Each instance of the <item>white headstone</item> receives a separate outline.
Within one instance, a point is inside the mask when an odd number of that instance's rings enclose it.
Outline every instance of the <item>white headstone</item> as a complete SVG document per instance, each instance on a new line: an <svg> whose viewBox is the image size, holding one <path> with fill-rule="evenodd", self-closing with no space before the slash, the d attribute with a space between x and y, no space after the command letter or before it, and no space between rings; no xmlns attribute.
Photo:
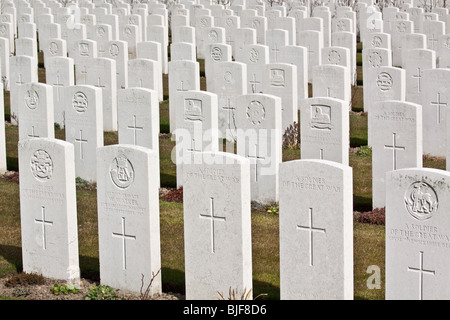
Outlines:
<svg viewBox="0 0 450 320"><path fill-rule="evenodd" d="M377 102L391 100L405 101L406 92L405 88L406 82L406 73L404 69L392 67L380 67L372 69L369 75L371 76L370 81L364 82L364 96L367 97L368 101L364 101L364 108L369 114L375 106ZM368 123L368 145L370 146L372 142L372 125L370 121Z"/></svg>
<svg viewBox="0 0 450 320"><path fill-rule="evenodd" d="M302 46L307 48L308 64L308 82L312 84L312 71L314 66L321 64L321 52L323 47L322 42L323 44L323 35L318 31L311 30L301 31L303 32L298 33L297 38L297 45Z"/></svg>
<svg viewBox="0 0 450 320"><path fill-rule="evenodd" d="M333 98L314 97L314 98L305 99L300 106L301 154L301 159L316 159L333 161L348 165L349 160L350 123L349 118L348 105L345 101Z"/></svg>
<svg viewBox="0 0 450 320"><path fill-rule="evenodd" d="M188 90L200 90L200 74L199 63L196 61L181 60L177 61L171 61L169 64L169 108L170 130L172 134L176 128L176 115L182 104L179 100L179 95Z"/></svg>
<svg viewBox="0 0 450 320"><path fill-rule="evenodd" d="M353 207L352 168L336 162L321 160L294 160L280 164L280 296L281 300L294 299L303 299L332 300L353 299Z"/></svg>
<svg viewBox="0 0 450 320"><path fill-rule="evenodd" d="M234 141L236 137L236 109L237 107L236 100L240 95L247 94L247 66L243 63L232 61L228 62L220 62L215 65L214 74L211 75L214 80L208 90L218 95L218 114L219 120L218 122L219 138L224 138L230 141Z"/></svg>
<svg viewBox="0 0 450 320"><path fill-rule="evenodd" d="M372 198L373 208L381 208L385 207L386 192L385 183L385 176L386 172L403 168L422 168L422 106L413 103L391 100L378 103L369 113L369 121L372 128L372 184Z"/></svg>
<svg viewBox="0 0 450 320"><path fill-rule="evenodd" d="M424 84L422 78L422 74L423 70L436 68L436 56L435 51L427 49L413 49L408 52L403 61L403 67L406 72L406 101L413 102L421 105L422 100L423 88Z"/></svg>
<svg viewBox="0 0 450 320"><path fill-rule="evenodd" d="M107 58L95 58L87 60L88 66L86 76L86 83L102 89L103 115L103 131L117 131L117 83L116 64L115 60Z"/></svg>
<svg viewBox="0 0 450 320"><path fill-rule="evenodd" d="M350 76L347 67L329 64L324 64L313 67L312 81L313 97L327 97L339 99L344 101L347 103L349 110L351 107L350 103L351 97L351 85Z"/></svg>
<svg viewBox="0 0 450 320"><path fill-rule="evenodd" d="M116 62L116 68L117 82L116 84L117 90L121 89L128 88L128 44L126 41L118 40L113 40L106 43L106 49L104 53L100 54L100 57L103 57L115 60Z"/></svg>
<svg viewBox="0 0 450 320"><path fill-rule="evenodd" d="M162 75L160 67L157 61L143 58L139 58L137 59L132 59L128 61L128 85L131 89L131 87L145 88L149 89L154 90L158 93L158 97L159 101L163 101L163 93L161 89L162 87Z"/></svg>
<svg viewBox="0 0 450 320"><path fill-rule="evenodd" d="M54 138L54 116L53 93L53 89L51 85L40 83L27 83L18 87L18 96L19 132L19 140L23 139L40 137L43 138Z"/></svg>
<svg viewBox="0 0 450 320"><path fill-rule="evenodd" d="M88 85L77 85L68 87L64 89L65 95L65 100L63 104L65 127L65 139L74 145L75 151L75 166L76 176L88 181L95 182L97 178L96 169L96 149L104 145L102 93L101 89Z"/></svg>
<svg viewBox="0 0 450 320"><path fill-rule="evenodd" d="M47 278L65 280L70 285L79 286L80 276L78 246L77 210L73 145L64 141L45 138L20 140L18 145L20 176L20 201L22 244L22 256L23 272L40 274Z"/></svg>
<svg viewBox="0 0 450 320"><path fill-rule="evenodd" d="M66 99L65 92L65 87L74 85L74 62L72 58L65 57L61 56L62 57L56 57L48 58L48 63L46 67L46 83L53 86L53 93L54 115L54 121L59 124L62 129L64 126L65 115L64 114L64 107Z"/></svg>
<svg viewBox="0 0 450 320"><path fill-rule="evenodd" d="M446 157L447 112L450 101L450 93L448 89L448 85L450 82L450 69L427 69L422 72L423 88L421 104L423 108L423 153L441 157Z"/></svg>
<svg viewBox="0 0 450 320"><path fill-rule="evenodd" d="M239 52L235 60L243 63L247 64L247 87L248 93L262 93L263 69L265 65L269 63L269 47L264 45L256 45L249 45L244 47L240 53Z"/></svg>
<svg viewBox="0 0 450 320"><path fill-rule="evenodd" d="M218 152L218 100L216 94L204 91L194 90L189 91L181 92L176 100L179 104L179 108L176 113L176 128L175 132L176 142L176 160L177 182L177 188L181 187L183 182L183 168L185 164L194 163L196 158L204 151Z"/></svg>
<svg viewBox="0 0 450 320"><path fill-rule="evenodd" d="M278 201L278 167L281 162L282 122L282 103L281 98L272 95L264 94L248 94L238 97L237 102L236 116L237 138L237 154L250 159L251 167L251 195L252 200L262 203L272 203Z"/></svg>
<svg viewBox="0 0 450 320"><path fill-rule="evenodd" d="M144 88L130 88L118 90L118 140L119 144L125 144L141 146L154 150L159 155L159 133L160 129L159 120L159 105L156 91ZM159 165L158 168L158 174L153 178L160 184Z"/></svg>
<svg viewBox="0 0 450 320"><path fill-rule="evenodd" d="M447 195L450 178L448 171L426 168L422 169L404 169L388 172L386 178L386 300L445 300L450 298L449 281L447 272L450 262L448 254L448 239L449 217L448 213L449 199Z"/></svg>
<svg viewBox="0 0 450 320"><path fill-rule="evenodd" d="M249 160L236 155L218 152L214 153L206 152L203 156L202 162L198 164L189 164L184 166L183 197L184 219L186 300L205 299L212 300L218 298L218 292L226 296L231 286L240 294L249 293L252 298L252 271L251 236L250 177Z"/></svg>
<svg viewBox="0 0 450 320"><path fill-rule="evenodd" d="M10 105L11 123L17 125L18 121L18 113L19 115L18 107L20 102L23 97L18 96L20 86L26 83L34 82L38 82L37 67L32 57L24 56L11 56L10 59Z"/></svg>
<svg viewBox="0 0 450 320"><path fill-rule="evenodd" d="M295 122L298 123L298 109L297 86L297 66L285 63L271 63L264 66L264 74L262 83L263 93L277 96L282 99L282 125L281 129L283 132L291 125Z"/></svg>
<svg viewBox="0 0 450 320"><path fill-rule="evenodd" d="M101 284L110 286L126 292L139 293L142 285L146 289L153 278L149 291L150 296L161 293L161 273L160 234L158 186L152 178L159 172L157 168L159 163L157 152L143 147L127 145L113 145L97 149L97 179L99 246L100 278Z"/></svg>

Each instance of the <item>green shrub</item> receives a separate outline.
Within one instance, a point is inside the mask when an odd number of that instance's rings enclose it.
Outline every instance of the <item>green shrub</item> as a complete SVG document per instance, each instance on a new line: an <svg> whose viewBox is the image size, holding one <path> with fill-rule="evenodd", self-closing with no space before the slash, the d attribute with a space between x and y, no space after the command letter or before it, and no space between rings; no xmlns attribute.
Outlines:
<svg viewBox="0 0 450 320"><path fill-rule="evenodd" d="M77 288L73 286L69 286L63 285L54 284L52 288L49 290L55 295L61 295L59 294L67 295L73 293L78 293L80 290Z"/></svg>
<svg viewBox="0 0 450 320"><path fill-rule="evenodd" d="M84 299L89 300L119 300L118 292L119 290L109 287L111 286L100 285L98 286L94 286L90 288L88 292L84 297Z"/></svg>
<svg viewBox="0 0 450 320"><path fill-rule="evenodd" d="M357 151L357 155L360 156L372 156L372 150L370 146L361 146L359 150Z"/></svg>

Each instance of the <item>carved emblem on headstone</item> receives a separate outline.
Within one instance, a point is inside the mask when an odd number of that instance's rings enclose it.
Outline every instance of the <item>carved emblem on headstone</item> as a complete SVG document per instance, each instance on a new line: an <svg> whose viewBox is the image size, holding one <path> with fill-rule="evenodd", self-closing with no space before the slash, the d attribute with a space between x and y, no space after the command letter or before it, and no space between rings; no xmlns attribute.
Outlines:
<svg viewBox="0 0 450 320"><path fill-rule="evenodd" d="M105 35L106 31L104 27L103 26L99 26L96 31L97 36L102 37Z"/></svg>
<svg viewBox="0 0 450 320"><path fill-rule="evenodd" d="M216 30L212 30L208 33L208 37L211 39L212 42L217 42L218 38L218 34Z"/></svg>
<svg viewBox="0 0 450 320"><path fill-rule="evenodd" d="M203 120L202 109L202 101L197 99L186 99L184 105L184 116L185 120L196 121L201 121Z"/></svg>
<svg viewBox="0 0 450 320"><path fill-rule="evenodd" d="M271 69L270 72L270 85L272 86L281 87L279 86L284 87L285 85L285 71L282 69Z"/></svg>
<svg viewBox="0 0 450 320"><path fill-rule="evenodd" d="M255 100L251 101L247 108L247 112L246 114L248 119L251 123L255 125L259 125L261 122L265 120L265 110L264 106L258 101Z"/></svg>
<svg viewBox="0 0 450 320"><path fill-rule="evenodd" d="M311 128L315 129L326 130L330 130L332 129L331 120L331 108L330 106L322 105L311 105L311 120L310 122Z"/></svg>
<svg viewBox="0 0 450 320"><path fill-rule="evenodd" d="M368 56L368 61L371 67L380 67L382 63L382 59L381 55L377 52L375 52Z"/></svg>
<svg viewBox="0 0 450 320"><path fill-rule="evenodd" d="M89 44L87 43L79 43L79 55L82 56L89 56Z"/></svg>
<svg viewBox="0 0 450 320"><path fill-rule="evenodd" d="M37 92L33 89L29 89L31 90L28 90L25 96L25 102L28 108L32 110L36 109L39 103L39 96Z"/></svg>
<svg viewBox="0 0 450 320"><path fill-rule="evenodd" d="M379 74L377 78L376 83L378 87L381 91L389 91L392 87L393 83L393 79L392 78L388 73L384 72L383 72Z"/></svg>
<svg viewBox="0 0 450 320"><path fill-rule="evenodd" d="M408 212L415 218L419 220L425 220L430 218L436 213L438 206L438 200L437 195L435 191L430 185L425 182L421 181L417 181L410 185L406 191L404 197L405 205Z"/></svg>
<svg viewBox="0 0 450 320"><path fill-rule="evenodd" d="M222 57L222 50L218 47L212 47L211 50L211 58L215 61L220 61Z"/></svg>
<svg viewBox="0 0 450 320"><path fill-rule="evenodd" d="M259 54L257 50L253 48L253 49L250 50L249 55L249 60L252 62L257 62L259 59Z"/></svg>
<svg viewBox="0 0 450 320"><path fill-rule="evenodd" d="M53 171L53 162L50 156L46 151L40 149L35 151L31 159L30 163L32 172L34 176L37 180L44 181L48 181L52 177Z"/></svg>
<svg viewBox="0 0 450 320"><path fill-rule="evenodd" d="M379 36L374 36L372 39L372 46L376 48L380 47L382 45L383 41L381 37Z"/></svg>
<svg viewBox="0 0 450 320"><path fill-rule="evenodd" d="M86 111L88 105L88 101L86 96L83 92L79 91L74 94L72 102L73 107L77 112L82 113Z"/></svg>
<svg viewBox="0 0 450 320"><path fill-rule="evenodd" d="M116 186L122 189L126 189L131 185L134 180L135 175L133 167L131 163L127 157L123 154L119 154L112 162L110 166L110 175L113 182Z"/></svg>
<svg viewBox="0 0 450 320"><path fill-rule="evenodd" d="M109 51L111 55L111 56L116 57L118 56L120 50L119 49L118 45L116 44L111 44L110 49L109 47Z"/></svg>
<svg viewBox="0 0 450 320"><path fill-rule="evenodd" d="M54 55L59 52L59 47L57 43L55 42L51 42L49 45L49 52L53 55Z"/></svg>
<svg viewBox="0 0 450 320"><path fill-rule="evenodd" d="M332 63L330 64L335 64L335 65L339 63L341 59L341 57L339 53L337 51L333 50L329 52L328 57L328 62Z"/></svg>

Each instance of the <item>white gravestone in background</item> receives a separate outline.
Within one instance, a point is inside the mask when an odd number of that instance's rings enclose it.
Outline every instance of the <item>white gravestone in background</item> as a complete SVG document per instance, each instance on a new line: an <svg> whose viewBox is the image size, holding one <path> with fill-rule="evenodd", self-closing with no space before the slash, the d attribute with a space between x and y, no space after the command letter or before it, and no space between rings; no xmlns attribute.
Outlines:
<svg viewBox="0 0 450 320"><path fill-rule="evenodd" d="M237 154L250 159L251 190L252 200L262 203L270 203L278 201L278 168L281 161L281 154L282 132L281 128L282 122L281 98L272 95L264 94L248 94L238 97L237 102L238 108L236 109L237 145Z"/></svg>
<svg viewBox="0 0 450 320"><path fill-rule="evenodd" d="M176 118L176 130L175 134L176 138L176 154L175 156L177 176L177 188L181 187L183 182L183 168L185 164L194 163L196 158L204 151L218 152L218 99L215 93L197 90L190 90L180 94L179 102L181 102L177 111Z"/></svg>
<svg viewBox="0 0 450 320"><path fill-rule="evenodd" d="M97 178L96 169L96 148L104 146L103 125L103 118L102 95L101 89L88 85L79 85L75 86L71 86L65 89L66 100L63 107L65 114L65 139L74 145L75 149L75 166L76 176L88 181L94 182Z"/></svg>
<svg viewBox="0 0 450 320"><path fill-rule="evenodd" d="M369 114L369 120L372 128L372 198L373 208L383 208L385 205L385 173L389 171L404 168L422 167L422 109L421 105L401 101L392 100L381 102L375 105Z"/></svg>
<svg viewBox="0 0 450 320"><path fill-rule="evenodd" d="M159 156L159 133L160 129L159 122L159 105L157 95L157 91L143 88L129 88L118 91L118 134L119 144L127 144L145 147L154 150ZM153 178L160 184L159 165L158 168L158 174Z"/></svg>
<svg viewBox="0 0 450 320"><path fill-rule="evenodd" d="M447 144L446 140L447 130L447 112L450 101L450 93L448 89L450 81L450 69L427 69L422 72L423 90L421 104L423 108L423 150L424 154L430 154L435 156L444 157L446 153Z"/></svg>
<svg viewBox="0 0 450 320"><path fill-rule="evenodd" d="M342 100L332 98L314 97L305 100L300 106L301 154L301 159L317 159L333 161L348 165L349 161L349 157L350 125L348 107L347 103Z"/></svg>
<svg viewBox="0 0 450 320"><path fill-rule="evenodd" d="M19 140L29 138L34 138L38 137L45 138L54 138L54 116L53 93L53 89L51 85L40 83L27 83L18 87L18 111L20 115L19 128Z"/></svg>

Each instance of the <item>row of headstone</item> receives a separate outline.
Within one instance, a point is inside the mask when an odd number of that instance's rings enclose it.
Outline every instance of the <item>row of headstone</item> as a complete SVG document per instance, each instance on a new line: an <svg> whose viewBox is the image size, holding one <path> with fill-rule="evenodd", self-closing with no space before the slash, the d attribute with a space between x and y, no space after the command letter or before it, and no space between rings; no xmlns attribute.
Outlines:
<svg viewBox="0 0 450 320"><path fill-rule="evenodd" d="M280 164L280 299L353 299L352 172L349 166L323 160L295 160ZM228 291L231 282L240 293L252 288L252 275L250 205L250 161L243 157L220 152L204 152L200 163L184 166L184 210L186 299L217 299L217 293ZM158 186L150 176L157 174L158 156L148 148L126 145L115 145L98 149L98 191L100 282L125 291L138 292L142 285L152 280L151 295L161 293ZM415 168L389 171L386 175L386 299L446 299L449 295L447 283L449 261L445 258L449 245L448 234L448 206L447 195L450 183L450 174L444 170ZM80 275L78 255L77 213L75 190L75 155L73 145L67 142L46 138L23 139L19 143L19 167L31 170L21 170L20 185L23 266L24 272L34 272L50 278L64 280L73 285L79 285ZM218 264L226 267L217 269Z"/></svg>
<svg viewBox="0 0 450 320"><path fill-rule="evenodd" d="M449 97L447 87L450 80L450 69L444 68L436 68L436 58L435 51L427 49L409 49L404 59L403 67L394 67L391 54L392 50L388 47L367 48L363 50L364 102L364 111L368 112L368 143L372 148L372 184L373 208L383 208L385 204L385 180L384 174L388 171L397 169L414 167L422 168L422 154L429 154L440 157L447 157L447 132L446 107Z"/></svg>
<svg viewBox="0 0 450 320"><path fill-rule="evenodd" d="M96 182L96 149L103 146L103 133L104 129L103 122L104 105L102 92L100 88L90 85L71 85L58 90L56 95L60 94L65 97L59 104L60 115L63 120L65 132L65 140L75 146L75 158L76 176L88 181ZM149 89L136 87L137 88L121 89L118 93L118 131L119 143L140 146L159 151L159 117L157 92ZM54 91L51 85L40 83L30 83L19 86L19 94L23 99L18 99L20 115L19 130L19 139L43 137L48 138L54 138Z"/></svg>
<svg viewBox="0 0 450 320"><path fill-rule="evenodd" d="M346 165L324 160L297 160L281 164L279 181L282 191L280 195L280 245L281 299L353 299L352 170ZM184 185L184 211L186 299L217 299L217 292L226 292L231 284L241 292L252 289L251 218L251 162L244 157L222 152L203 152L199 163L185 165L183 173ZM148 285L152 279L151 295L161 293L161 275L158 185L153 177L158 174L158 153L147 148L123 144L97 148L97 186L100 283L125 291L139 293L143 283ZM45 138L19 140L20 193L23 264L24 272L34 272L53 279L62 279L78 287L80 278L78 251L77 213L75 190L75 152L72 144L61 140ZM217 269L218 264L226 267Z"/></svg>

